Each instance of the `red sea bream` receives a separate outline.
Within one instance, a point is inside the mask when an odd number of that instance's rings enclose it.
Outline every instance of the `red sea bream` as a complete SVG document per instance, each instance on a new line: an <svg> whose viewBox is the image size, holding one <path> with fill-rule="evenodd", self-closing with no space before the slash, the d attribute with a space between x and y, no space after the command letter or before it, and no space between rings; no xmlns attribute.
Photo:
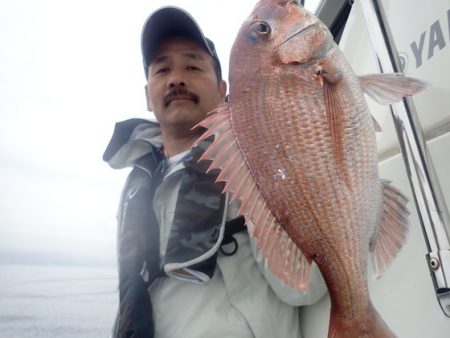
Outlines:
<svg viewBox="0 0 450 338"><path fill-rule="evenodd" d="M210 169L220 169L218 180L226 182L224 191L230 193L232 200L241 200L239 213L243 215L269 266L277 276L290 285L307 293L311 262L317 263L327 285L331 301L329 337L393 337L394 334L380 317L370 300L366 278L369 253L373 254L375 266L379 275L388 266L404 241L407 230L406 198L396 189L378 176L375 132L376 123L369 112L362 92L367 92L383 103L401 100L402 96L415 94L426 86L422 82L400 74L355 76L325 25L295 1L261 0L241 27L231 52L229 101L215 110L200 126L208 129L198 142L214 136L214 141L202 156L202 160L211 160Z"/></svg>

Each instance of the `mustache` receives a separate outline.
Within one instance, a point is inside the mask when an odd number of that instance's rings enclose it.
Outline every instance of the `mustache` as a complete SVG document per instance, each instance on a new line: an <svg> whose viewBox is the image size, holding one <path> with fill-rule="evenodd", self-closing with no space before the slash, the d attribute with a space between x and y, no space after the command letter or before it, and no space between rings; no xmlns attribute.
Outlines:
<svg viewBox="0 0 450 338"><path fill-rule="evenodd" d="M165 95L163 102L165 107L167 107L173 100L181 97L184 99L192 100L195 104L199 102L199 96L189 91L182 87L175 87L171 89L167 95Z"/></svg>

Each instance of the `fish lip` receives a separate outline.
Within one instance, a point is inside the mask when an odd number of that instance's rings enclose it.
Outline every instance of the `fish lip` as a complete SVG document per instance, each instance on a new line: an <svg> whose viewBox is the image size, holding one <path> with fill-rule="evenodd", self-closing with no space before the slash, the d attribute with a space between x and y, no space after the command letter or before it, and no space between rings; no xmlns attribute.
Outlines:
<svg viewBox="0 0 450 338"><path fill-rule="evenodd" d="M302 35L309 30L320 26L320 21L317 20L311 24L301 29L297 32L290 36L279 45L282 45L286 43L292 39L296 37L298 37Z"/></svg>

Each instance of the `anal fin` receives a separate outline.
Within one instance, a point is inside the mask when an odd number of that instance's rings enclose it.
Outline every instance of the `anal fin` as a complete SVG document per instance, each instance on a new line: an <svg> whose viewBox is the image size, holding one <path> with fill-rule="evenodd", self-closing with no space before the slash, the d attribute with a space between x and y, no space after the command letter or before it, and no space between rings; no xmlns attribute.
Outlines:
<svg viewBox="0 0 450 338"><path fill-rule="evenodd" d="M405 242L409 227L408 220L409 212L406 206L408 199L396 188L390 185L388 181L382 179L384 200L383 207L383 211L380 224L371 241L370 250L373 254L373 259L376 277L380 277L391 263Z"/></svg>

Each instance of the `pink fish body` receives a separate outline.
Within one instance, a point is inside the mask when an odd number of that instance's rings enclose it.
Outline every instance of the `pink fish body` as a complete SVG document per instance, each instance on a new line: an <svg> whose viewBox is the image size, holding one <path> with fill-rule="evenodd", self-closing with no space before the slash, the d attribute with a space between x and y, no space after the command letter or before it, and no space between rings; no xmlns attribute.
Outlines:
<svg viewBox="0 0 450 338"><path fill-rule="evenodd" d="M199 125L209 129L199 141L215 135L214 141L201 158L211 160L210 169L221 169L218 181L226 181L225 191L241 201L240 213L244 215L263 254L274 273L287 283L303 291L307 291L311 262L316 262L328 287L331 303L329 337L390 337L394 335L371 304L367 284L367 264L369 252L373 252L377 271L381 274L401 247L407 231L407 219L406 198L378 176L377 154L374 121L368 110L361 87L388 101L393 101L422 89L424 83L399 75L357 77L350 68L325 25L294 1L277 1L261 0L243 24L231 52L230 69L230 94L228 103L217 108L215 112Z"/></svg>

